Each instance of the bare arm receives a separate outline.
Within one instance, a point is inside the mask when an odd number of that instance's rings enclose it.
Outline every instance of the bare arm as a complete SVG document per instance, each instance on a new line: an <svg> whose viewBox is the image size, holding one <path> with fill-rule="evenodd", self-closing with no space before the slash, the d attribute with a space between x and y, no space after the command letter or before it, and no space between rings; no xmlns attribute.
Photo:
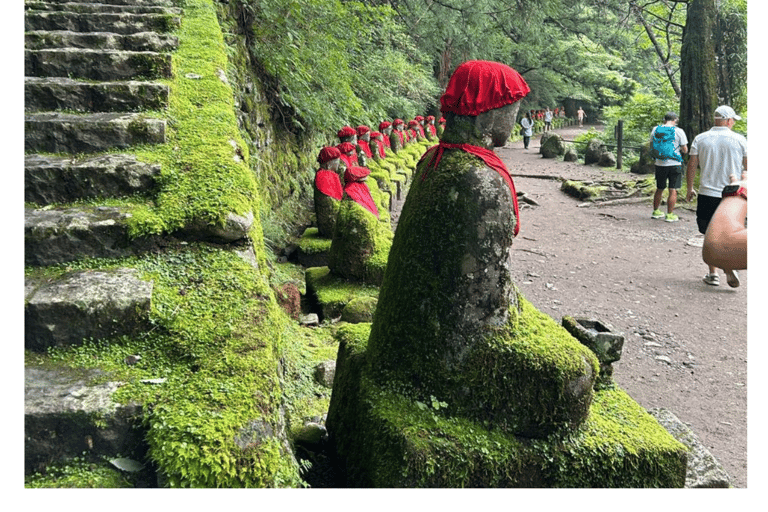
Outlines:
<svg viewBox="0 0 768 512"><path fill-rule="evenodd" d="M691 155L688 164L686 173L686 177L687 191L686 200L690 202L696 194L696 193L693 189L696 170L698 167L698 155Z"/></svg>
<svg viewBox="0 0 768 512"><path fill-rule="evenodd" d="M722 199L709 224L705 235L702 256L705 263L726 270L739 270L747 268L747 229L744 224L747 214L747 200L737 196L729 196ZM737 182L746 189L746 172L742 172L743 181Z"/></svg>

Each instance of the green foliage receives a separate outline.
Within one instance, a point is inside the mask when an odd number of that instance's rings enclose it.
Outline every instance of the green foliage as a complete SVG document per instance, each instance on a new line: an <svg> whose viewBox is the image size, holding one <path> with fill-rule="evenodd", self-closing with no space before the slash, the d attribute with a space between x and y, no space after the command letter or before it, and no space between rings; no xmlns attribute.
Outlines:
<svg viewBox="0 0 768 512"><path fill-rule="evenodd" d="M25 488L131 488L135 485L126 474L122 474L106 461L95 463L89 461L84 457L76 457L64 464L48 465L44 474L36 473L25 477Z"/></svg>
<svg viewBox="0 0 768 512"><path fill-rule="evenodd" d="M652 128L663 123L664 115L670 111L678 113L677 99L673 96L661 96L643 93L636 93L631 99L620 106L605 107L602 114L606 124L605 134L613 134L618 120L623 120L624 143L628 145L639 146L648 142Z"/></svg>
<svg viewBox="0 0 768 512"><path fill-rule="evenodd" d="M273 101L279 110L288 109L291 113L287 121L289 129L307 134L334 133L341 126L363 124L375 127L382 118L413 115L423 112L438 92L424 58L395 21L395 14L389 7L357 2L342 2L338 0L291 0L248 3L254 14L253 33L254 54L258 56L265 71L276 80Z"/></svg>

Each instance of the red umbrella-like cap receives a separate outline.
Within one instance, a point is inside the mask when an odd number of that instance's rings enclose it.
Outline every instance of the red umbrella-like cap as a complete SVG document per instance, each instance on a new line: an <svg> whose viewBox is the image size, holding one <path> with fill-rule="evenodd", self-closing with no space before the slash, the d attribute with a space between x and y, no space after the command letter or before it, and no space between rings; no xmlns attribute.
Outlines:
<svg viewBox="0 0 768 512"><path fill-rule="evenodd" d="M324 147L320 152L318 156L317 161L321 164L325 163L341 156L341 152L335 147Z"/></svg>
<svg viewBox="0 0 768 512"><path fill-rule="evenodd" d="M352 136L357 135L356 130L349 126L344 126L338 131L337 136L340 138Z"/></svg>
<svg viewBox="0 0 768 512"><path fill-rule="evenodd" d="M366 126L362 125L357 127L357 135L360 136L364 135L366 133L370 132L370 128Z"/></svg>
<svg viewBox="0 0 768 512"><path fill-rule="evenodd" d="M511 104L521 99L530 92L530 88L519 73L507 65L495 62L478 60L465 62L458 67L452 75L445 92L440 99L442 113L451 112L458 115L476 116L484 112Z"/></svg>

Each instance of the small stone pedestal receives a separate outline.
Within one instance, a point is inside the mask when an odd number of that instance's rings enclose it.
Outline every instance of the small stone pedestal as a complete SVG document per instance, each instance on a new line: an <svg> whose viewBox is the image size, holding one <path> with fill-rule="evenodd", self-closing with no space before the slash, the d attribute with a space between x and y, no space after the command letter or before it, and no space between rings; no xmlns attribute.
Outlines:
<svg viewBox="0 0 768 512"><path fill-rule="evenodd" d="M604 381L610 380L613 372L612 363L620 359L623 347L624 339L623 333L617 333L613 331L613 327L598 320L583 318L575 318L565 315L562 319L562 325L568 332L595 354L600 364L600 376L599 380Z"/></svg>

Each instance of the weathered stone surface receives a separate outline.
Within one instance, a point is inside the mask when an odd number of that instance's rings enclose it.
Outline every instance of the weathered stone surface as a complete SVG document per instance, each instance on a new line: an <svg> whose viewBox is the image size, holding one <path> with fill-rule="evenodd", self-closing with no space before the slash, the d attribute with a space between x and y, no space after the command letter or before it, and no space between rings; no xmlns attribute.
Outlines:
<svg viewBox="0 0 768 512"><path fill-rule="evenodd" d="M562 319L562 324L570 334L593 351L602 364L609 364L618 361L621 357L624 340L623 333L614 332L613 328L609 325L594 319L578 318L574 318L566 315Z"/></svg>
<svg viewBox="0 0 768 512"><path fill-rule="evenodd" d="M314 378L317 383L328 388L332 388L336 369L336 360L329 360L320 363L315 367Z"/></svg>
<svg viewBox="0 0 768 512"><path fill-rule="evenodd" d="M26 112L47 111L64 109L72 111L93 112L130 112L142 109L159 110L167 106L169 90L168 85L152 82L129 81L119 82L101 82L97 83L80 81L59 77L44 78L36 77L25 77L25 108Z"/></svg>
<svg viewBox="0 0 768 512"><path fill-rule="evenodd" d="M568 145L563 156L563 160L567 162L578 162L578 153L573 145Z"/></svg>
<svg viewBox="0 0 768 512"><path fill-rule="evenodd" d="M137 271L129 268L109 271L80 271L68 274L52 281L41 281L25 283L25 349L41 351L51 346L60 346L81 343L84 338L98 339L116 335L132 333L139 329L147 328L153 286L152 282L139 279Z"/></svg>
<svg viewBox="0 0 768 512"><path fill-rule="evenodd" d="M318 231L318 235L325 238L332 239L335 228L340 205L340 201L321 192L316 187L314 190L314 206Z"/></svg>
<svg viewBox="0 0 768 512"><path fill-rule="evenodd" d="M241 240L247 237L254 220L253 212L250 211L243 215L239 215L234 213L229 213L226 217L223 224L213 224L200 220L191 222L181 230L186 234L198 238L212 241L228 243Z"/></svg>
<svg viewBox="0 0 768 512"><path fill-rule="evenodd" d="M106 0L90 3L86 0L79 2L69 2L65 3L53 1L26 1L25 4L26 9L32 11L61 11L85 13L122 12L136 14L163 13L180 14L182 9L160 5L162 2L142 3L133 1L122 3Z"/></svg>
<svg viewBox="0 0 768 512"><path fill-rule="evenodd" d="M25 48L31 50L50 48L97 48L103 50L112 50L166 52L175 50L178 45L178 37L170 34L161 34L153 32L144 32L133 34L117 34L110 32L91 32L83 33L64 30L46 31L39 31L25 32Z"/></svg>
<svg viewBox="0 0 768 512"><path fill-rule="evenodd" d="M637 174L646 175L655 173L655 159L650 154L649 142L640 147L640 159L631 166L630 172Z"/></svg>
<svg viewBox="0 0 768 512"><path fill-rule="evenodd" d="M695 434L671 412L663 408L659 408L648 411L666 430L689 449L685 484L685 488L727 488L731 486L729 476L722 466L704 446Z"/></svg>
<svg viewBox="0 0 768 512"><path fill-rule="evenodd" d="M586 418L599 365L594 355L555 324L549 341L534 335L526 343L549 343L556 337L560 361L538 359L547 350L528 351L515 343L523 321L536 323L540 313L523 309L511 278L513 233L516 221L509 188L498 173L486 167L475 158L460 152L445 152L437 168L426 179L413 181L400 217L372 325L368 355L376 381L395 380L418 384L420 394L427 399L432 395L451 404L454 413L499 425L521 435L540 438L558 429L576 426ZM570 361L568 370L563 373L565 359ZM551 394L556 388L567 393Z"/></svg>
<svg viewBox="0 0 768 512"><path fill-rule="evenodd" d="M312 447L317 446L327 439L327 432L325 427L317 423L309 422L304 425L295 435L294 440L297 443Z"/></svg>
<svg viewBox="0 0 768 512"><path fill-rule="evenodd" d="M25 31L48 30L62 30L78 32L111 32L121 34L128 34L151 31L160 32L169 32L180 25L180 17L172 14L142 14L120 13L103 13L83 15L78 13L58 11L50 12L33 12L25 13Z"/></svg>
<svg viewBox="0 0 768 512"><path fill-rule="evenodd" d="M342 311L340 320L351 323L372 322L378 300L373 297L360 297L354 299L347 304Z"/></svg>
<svg viewBox="0 0 768 512"><path fill-rule="evenodd" d="M136 144L157 144L165 142L165 133L166 121L162 119L154 119L141 114L102 113L85 115L54 113L34 113L25 115L25 151L32 152L67 153L71 154L99 152L111 149L124 149Z"/></svg>
<svg viewBox="0 0 768 512"><path fill-rule="evenodd" d="M544 158L553 158L565 154L565 143L560 135L551 132L547 132L542 137L542 141L540 149L540 152Z"/></svg>
<svg viewBox="0 0 768 512"><path fill-rule="evenodd" d="M99 460L99 456L114 456L118 454L142 461L146 449L143 430L140 421L141 408L134 404L118 404L112 400L112 396L119 386L118 382L111 381L105 382L101 372L92 370L50 369L25 367L25 474L44 470L49 463L86 455L95 462Z"/></svg>
<svg viewBox="0 0 768 512"><path fill-rule="evenodd" d="M91 158L79 159L64 157L25 155L25 201L42 205L71 202L76 200L100 197L117 197L152 192L155 178L160 174L160 166L139 162L134 155L116 154L109 154Z"/></svg>
<svg viewBox="0 0 768 512"><path fill-rule="evenodd" d="M606 151L600 155L600 158L597 164L602 167L615 167L617 162L616 157L612 152Z"/></svg>
<svg viewBox="0 0 768 512"><path fill-rule="evenodd" d="M384 232L389 228L381 223L374 215L345 195L341 202L331 245L328 254L328 266L333 274L354 281L376 285L380 285L386 266L386 261L391 241Z"/></svg>
<svg viewBox="0 0 768 512"><path fill-rule="evenodd" d="M588 142L585 154L585 165L588 165L599 162L601 157L606 151L606 149L602 142L598 139L593 139Z"/></svg>
<svg viewBox="0 0 768 512"><path fill-rule="evenodd" d="M172 72L171 55L167 53L69 48L25 50L25 76L50 77L67 77L106 81L119 80L169 78Z"/></svg>
<svg viewBox="0 0 768 512"><path fill-rule="evenodd" d="M84 207L78 208L41 210L25 209L25 265L49 265L78 259L84 257L124 257L138 252L139 244L133 245L128 236L125 221L130 215L117 208L105 207Z"/></svg>

